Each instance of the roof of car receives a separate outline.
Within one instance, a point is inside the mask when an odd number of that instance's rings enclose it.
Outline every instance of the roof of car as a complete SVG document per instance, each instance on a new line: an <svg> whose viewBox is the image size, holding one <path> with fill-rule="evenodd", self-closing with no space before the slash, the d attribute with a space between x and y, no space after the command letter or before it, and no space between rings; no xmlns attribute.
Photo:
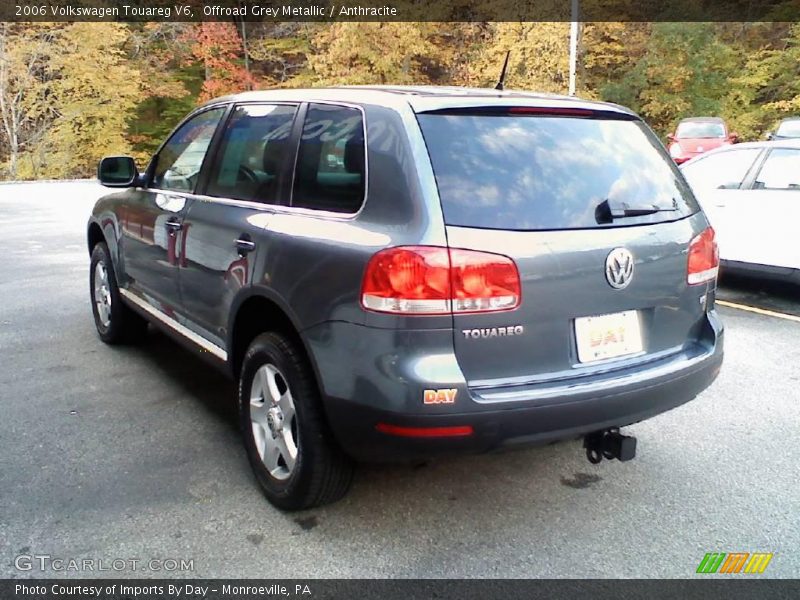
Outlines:
<svg viewBox="0 0 800 600"><path fill-rule="evenodd" d="M280 89L246 92L210 100L206 105L229 102L286 101L317 101L324 100L390 106L409 105L417 112L474 106L496 105L501 106L538 106L584 108L633 115L630 110L616 104L585 100L574 97L553 94L514 90L497 90L490 88L483 88L448 86L411 86L365 85L298 89Z"/></svg>
<svg viewBox="0 0 800 600"><path fill-rule="evenodd" d="M733 145L729 145L713 150L716 152L724 150L728 150L744 148L774 148L778 147L795 148L800 148L800 138L789 138L785 139L768 141L760 141L740 143Z"/></svg>
<svg viewBox="0 0 800 600"><path fill-rule="evenodd" d="M751 149L778 148L783 148L800 149L800 138L788 138L779 140L748 142L722 146L701 154L682 164L681 168L699 161L708 156L735 150L753 148Z"/></svg>
<svg viewBox="0 0 800 600"><path fill-rule="evenodd" d="M800 120L800 116L793 116L791 117L782 118L781 123L792 121L795 121Z"/></svg>

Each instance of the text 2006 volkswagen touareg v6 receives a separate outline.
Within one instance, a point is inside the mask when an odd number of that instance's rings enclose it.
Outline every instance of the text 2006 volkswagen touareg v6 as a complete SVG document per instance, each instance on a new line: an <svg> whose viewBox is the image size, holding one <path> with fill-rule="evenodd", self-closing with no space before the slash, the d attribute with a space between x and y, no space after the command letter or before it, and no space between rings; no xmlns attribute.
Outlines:
<svg viewBox="0 0 800 600"><path fill-rule="evenodd" d="M414 460L445 452L469 452L583 436L590 460L633 457L636 441L617 430L689 401L713 381L722 363L723 329L714 307L718 256L713 230L661 144L640 118L618 106L550 96L474 89L366 87L245 93L212 101L189 115L160 148L142 175L129 157L104 158L98 169L102 184L123 189L98 200L88 225L92 308L100 337L109 344L137 338L151 322L228 370L238 381L238 405L245 445L252 467L269 500L281 508L300 509L341 498L351 482L354 460Z"/></svg>

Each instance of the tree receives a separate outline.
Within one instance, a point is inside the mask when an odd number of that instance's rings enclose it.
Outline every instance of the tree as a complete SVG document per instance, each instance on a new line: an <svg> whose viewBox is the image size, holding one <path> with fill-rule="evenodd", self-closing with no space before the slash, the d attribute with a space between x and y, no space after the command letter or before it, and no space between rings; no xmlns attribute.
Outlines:
<svg viewBox="0 0 800 600"><path fill-rule="evenodd" d="M49 103L50 75L46 66L51 50L55 27L41 24L27 25L4 22L0 24L0 133L4 139L8 157L7 170L11 179L17 179L21 154L41 141L54 114Z"/></svg>
<svg viewBox="0 0 800 600"><path fill-rule="evenodd" d="M507 87L512 88L564 94L568 93L569 71L569 22L508 23L489 23L487 39L483 47L473 59L468 72L468 84L485 87L491 86L497 81L507 51L511 51L507 74Z"/></svg>
<svg viewBox="0 0 800 600"><path fill-rule="evenodd" d="M261 65L265 85L286 86L300 86L311 85L314 76L308 65L308 57L313 51L313 40L321 25L316 23L289 22L285 23L268 24L255 31L250 32L249 56Z"/></svg>
<svg viewBox="0 0 800 600"><path fill-rule="evenodd" d="M129 24L130 33L125 47L131 66L146 75L141 78L141 98L128 121L127 136L134 150L133 155L143 163L147 161L165 137L179 120L195 107L203 81L203 69L196 65L185 66L189 59L191 48L186 39L188 30L193 26L189 23L171 22L155 22L143 24Z"/></svg>
<svg viewBox="0 0 800 600"><path fill-rule="evenodd" d="M772 128L781 117L797 113L800 109L800 25L794 23L772 47L761 48L745 53L743 57L744 65L731 80L731 84L727 98L728 111L735 114L740 134L746 137L759 137L766 131Z"/></svg>
<svg viewBox="0 0 800 600"><path fill-rule="evenodd" d="M200 94L199 100L204 101L224 94L252 89L255 82L251 75L243 65L243 46L235 25L228 22L204 22L195 25L187 32L184 40L190 44L191 59L200 63L204 69L204 81Z"/></svg>
<svg viewBox="0 0 800 600"><path fill-rule="evenodd" d="M730 87L730 77L737 67L737 56L733 49L718 38L713 23L658 23L652 26L652 33L647 43L645 54L622 78L617 86L605 88L605 99L630 106L642 114L652 126L663 133L667 133L682 117L695 116L721 115L725 97Z"/></svg>
<svg viewBox="0 0 800 600"><path fill-rule="evenodd" d="M635 103L635 86L620 84L625 77L647 53L647 45L652 27L650 23L624 22L586 23L582 31L579 55L578 91L580 96L600 98L614 98L622 104L630 105Z"/></svg>
<svg viewBox="0 0 800 600"><path fill-rule="evenodd" d="M127 25L116 23L72 23L58 30L53 39L53 48L47 67L55 75L50 84L50 100L58 111L45 141L43 140L46 171L49 177L69 177L85 175L93 171L99 159L106 155L130 152L130 144L125 135L128 119L140 98L142 77L139 72L129 64L123 48L129 32Z"/></svg>
<svg viewBox="0 0 800 600"><path fill-rule="evenodd" d="M434 46L428 37L434 33L430 23L382 22L357 23L342 22L319 29L313 41L315 51L308 55L309 67L317 84L423 84L429 80L422 58L433 52Z"/></svg>

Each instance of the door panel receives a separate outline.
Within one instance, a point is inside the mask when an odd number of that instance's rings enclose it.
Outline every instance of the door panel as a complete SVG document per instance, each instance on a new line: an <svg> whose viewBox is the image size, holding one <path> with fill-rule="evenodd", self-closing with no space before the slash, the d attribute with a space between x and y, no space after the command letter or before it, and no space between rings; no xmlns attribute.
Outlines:
<svg viewBox="0 0 800 600"><path fill-rule="evenodd" d="M750 244L747 239L746 214L747 197L749 193L742 184L749 179L748 175L761 160L762 152L761 148L733 148L715 153L689 163L681 169L694 192L716 233L716 238L722 260L745 261Z"/></svg>
<svg viewBox="0 0 800 600"><path fill-rule="evenodd" d="M131 287L154 298L169 312L180 311L179 262L184 241L182 234L183 221L192 203L191 195L195 190L207 150L226 108L221 107L204 111L192 117L179 127L154 158L150 185L148 189L138 190L132 194L132 200L126 207L122 216L122 249L127 273Z"/></svg>
<svg viewBox="0 0 800 600"><path fill-rule="evenodd" d="M777 148L771 150L753 178L750 189L736 191L725 198L724 207L726 232L724 240L720 240L721 259L779 267L800 268L800 246L793 242L796 238L796 225L800 216L800 149Z"/></svg>
<svg viewBox="0 0 800 600"><path fill-rule="evenodd" d="M721 259L726 260L780 267L800 268L800 247L795 241L797 224L800 219L800 191L755 189L738 191L725 204L726 237L719 240Z"/></svg>
<svg viewBox="0 0 800 600"><path fill-rule="evenodd" d="M176 310L179 306L178 273L178 259L180 247L180 226L191 202L189 198L145 190L136 190L130 197L120 216L122 231L121 248L124 258L126 273L130 287L156 298L165 308Z"/></svg>
<svg viewBox="0 0 800 600"><path fill-rule="evenodd" d="M184 238L181 266L181 293L187 318L201 333L224 347L231 303L239 291L250 284L256 258L268 252L269 236L264 230L270 215L269 205L280 202L285 192L286 176L294 157L291 133L297 106L282 104L249 104L235 107L222 135L212 164L208 166L206 196L196 198L185 220L182 234Z"/></svg>
<svg viewBox="0 0 800 600"><path fill-rule="evenodd" d="M197 199L193 205L184 223L184 254L181 259L181 294L186 315L190 322L199 327L199 332L224 348L230 307L234 298L241 289L251 284L254 262L258 252L267 252L263 240L263 229L268 223L270 213L258 208L251 208ZM239 240L251 243L250 250L245 249Z"/></svg>

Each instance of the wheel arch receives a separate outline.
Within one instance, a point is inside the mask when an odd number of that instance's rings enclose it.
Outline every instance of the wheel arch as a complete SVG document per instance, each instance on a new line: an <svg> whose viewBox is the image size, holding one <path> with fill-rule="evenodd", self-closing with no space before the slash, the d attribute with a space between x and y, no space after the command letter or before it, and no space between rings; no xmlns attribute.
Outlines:
<svg viewBox="0 0 800 600"><path fill-rule="evenodd" d="M99 224L94 221L90 221L87 228L87 243L90 256L95 246L99 243L106 241L104 234Z"/></svg>
<svg viewBox="0 0 800 600"><path fill-rule="evenodd" d="M103 242L107 244L113 265L115 269L118 280L121 279L120 259L115 222L115 218L106 215L102 217L94 216L88 222L86 235L88 251L90 256L94 248L98 243Z"/></svg>
<svg viewBox="0 0 800 600"><path fill-rule="evenodd" d="M318 368L314 359L303 337L296 317L285 303L268 290L260 288L248 288L238 295L232 304L227 336L228 360L230 372L236 379L241 369L242 360L247 348L255 337L267 331L274 331L285 334L296 342L311 366L320 394L322 391Z"/></svg>

